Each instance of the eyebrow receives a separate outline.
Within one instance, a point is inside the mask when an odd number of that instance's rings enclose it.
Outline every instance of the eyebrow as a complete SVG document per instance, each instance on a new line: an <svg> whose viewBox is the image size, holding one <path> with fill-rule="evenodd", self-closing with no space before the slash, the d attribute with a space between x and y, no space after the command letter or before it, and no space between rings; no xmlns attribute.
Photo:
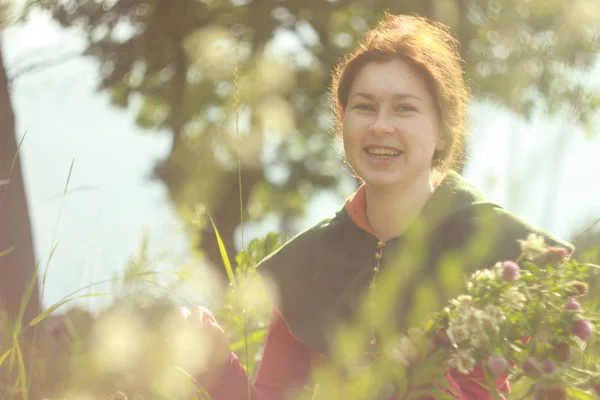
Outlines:
<svg viewBox="0 0 600 400"><path fill-rule="evenodd" d="M398 100L410 98L423 102L424 100L420 97L416 95L409 93L396 93L398 94L394 94L392 98L395 100ZM364 97L370 100L375 100L376 98L375 96L368 93L362 92L358 92L351 96L350 100L355 97L360 96L360 97Z"/></svg>

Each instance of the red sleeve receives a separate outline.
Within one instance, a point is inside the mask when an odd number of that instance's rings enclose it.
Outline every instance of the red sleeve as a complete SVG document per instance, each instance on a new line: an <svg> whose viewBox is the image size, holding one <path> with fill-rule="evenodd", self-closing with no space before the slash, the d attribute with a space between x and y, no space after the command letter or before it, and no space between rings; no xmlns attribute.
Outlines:
<svg viewBox="0 0 600 400"><path fill-rule="evenodd" d="M471 374L463 374L455 370L453 370L445 374L447 380L448 380L450 388L443 391L450 394L458 400L493 400L493 396L487 388L487 383L482 366L479 363ZM508 380L508 375L505 374L498 377L495 382L497 389L501 392L508 394L510 391ZM422 396L419 400L435 400L434 396ZM502 395L500 395L501 400L506 398Z"/></svg>
<svg viewBox="0 0 600 400"><path fill-rule="evenodd" d="M448 388L444 388L440 387L440 389L446 393L451 395L458 400L463 400L464 398L461 393L461 389L457 383L454 379L450 372L448 372L444 375L448 382ZM423 386L410 388L408 392L403 396L402 400L406 399L409 394L413 391L426 388L432 385L425 385ZM421 396L419 400L435 400L435 397L430 395ZM398 400L397 396L390 400Z"/></svg>
<svg viewBox="0 0 600 400"><path fill-rule="evenodd" d="M461 400L493 400L494 398L487 387L487 383L482 365L478 364L470 374L463 374L455 370L451 371L452 376L460 388L462 395ZM510 387L507 374L504 374L495 379L495 385L498 390L506 394L510 393ZM499 398L506 399L502 394Z"/></svg>
<svg viewBox="0 0 600 400"><path fill-rule="evenodd" d="M310 372L310 352L309 348L293 336L280 312L276 310L273 315L265 343L264 353L258 369L256 379L250 388L251 400L286 400L288 391L302 388L308 379ZM232 352L229 363L222 368L215 379L211 383L204 386L213 400L248 400L248 377L236 355Z"/></svg>

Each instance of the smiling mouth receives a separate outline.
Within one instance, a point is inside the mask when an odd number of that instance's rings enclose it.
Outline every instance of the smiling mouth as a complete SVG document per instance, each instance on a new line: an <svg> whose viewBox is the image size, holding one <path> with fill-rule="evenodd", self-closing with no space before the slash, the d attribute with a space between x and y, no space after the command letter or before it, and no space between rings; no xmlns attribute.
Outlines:
<svg viewBox="0 0 600 400"><path fill-rule="evenodd" d="M400 156L403 152L399 150L394 149L385 147L369 147L365 149L365 150L368 155L373 157L385 159L392 158Z"/></svg>

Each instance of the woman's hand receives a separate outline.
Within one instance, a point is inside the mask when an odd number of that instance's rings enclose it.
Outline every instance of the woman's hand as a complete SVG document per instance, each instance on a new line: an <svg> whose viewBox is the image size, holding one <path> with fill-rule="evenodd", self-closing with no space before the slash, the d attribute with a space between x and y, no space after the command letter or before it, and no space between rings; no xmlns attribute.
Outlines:
<svg viewBox="0 0 600 400"><path fill-rule="evenodd" d="M168 338L171 344L177 351L182 359L188 360L182 364L187 364L192 369L187 371L202 381L218 372L230 359L230 349L227 337L210 311L203 307L195 306L193 307L177 307L174 311L170 323L171 333Z"/></svg>
<svg viewBox="0 0 600 400"><path fill-rule="evenodd" d="M412 328L408 330L408 336L402 337L397 344L391 348L390 355L392 359L401 363L406 368L407 368L420 362L423 356L432 353L436 348L435 343L431 340L427 339L424 332L419 329Z"/></svg>

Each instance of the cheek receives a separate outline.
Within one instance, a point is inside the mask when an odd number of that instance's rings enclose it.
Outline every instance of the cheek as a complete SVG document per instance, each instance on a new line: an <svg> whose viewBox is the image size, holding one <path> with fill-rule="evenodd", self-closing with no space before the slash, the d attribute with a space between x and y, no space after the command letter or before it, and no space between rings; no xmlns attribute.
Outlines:
<svg viewBox="0 0 600 400"><path fill-rule="evenodd" d="M347 118L342 126L342 143L341 143L343 150L345 159L350 165L354 170L356 167L356 163L359 156L360 151L361 147L361 141L359 133L354 124L352 123L351 118Z"/></svg>
<svg viewBox="0 0 600 400"><path fill-rule="evenodd" d="M348 126L344 123L341 128L342 129L341 134L341 144L344 151L346 155L346 159L349 151L348 147L351 140L349 137Z"/></svg>
<svg viewBox="0 0 600 400"><path fill-rule="evenodd" d="M411 142L420 147L425 151L429 151L430 147L434 151L437 143L439 139L438 129L435 123L431 123L431 121L426 120L422 120L412 128L415 128L409 131L411 132L409 139Z"/></svg>
<svg viewBox="0 0 600 400"><path fill-rule="evenodd" d="M355 124L350 117L346 117L342 122L342 138L344 143L344 147L351 145L357 140L356 136L356 129Z"/></svg>

